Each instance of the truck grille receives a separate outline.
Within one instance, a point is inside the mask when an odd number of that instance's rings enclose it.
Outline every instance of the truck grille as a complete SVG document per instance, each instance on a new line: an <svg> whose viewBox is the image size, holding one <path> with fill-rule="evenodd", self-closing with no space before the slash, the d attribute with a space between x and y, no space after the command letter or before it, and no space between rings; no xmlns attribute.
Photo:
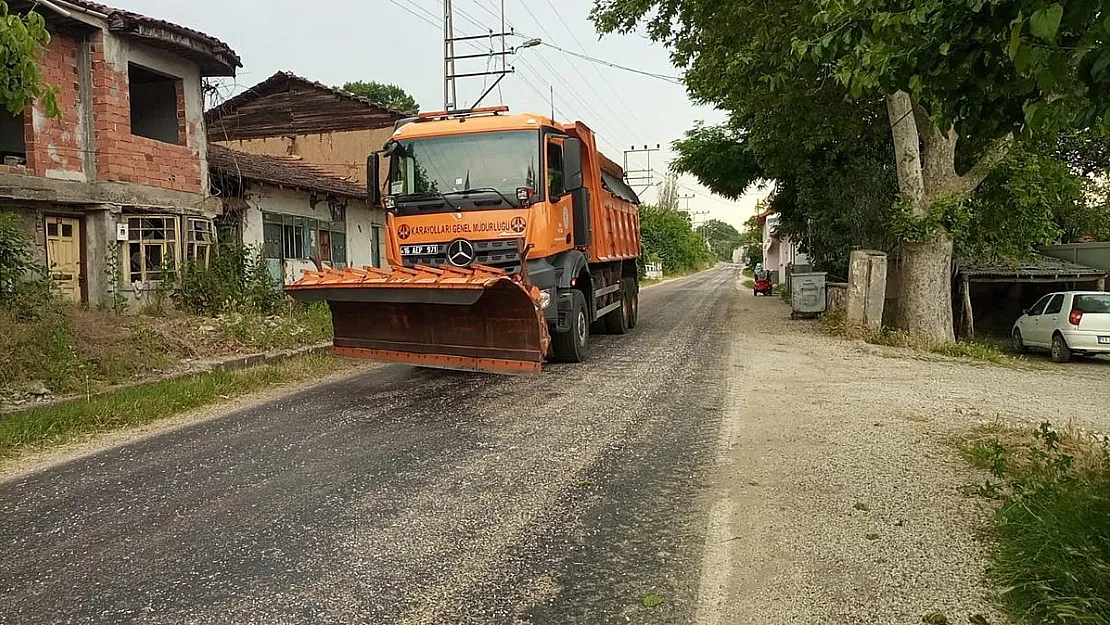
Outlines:
<svg viewBox="0 0 1110 625"><path fill-rule="evenodd" d="M484 265L499 268L510 274L518 273L521 269L521 249L524 239L495 239L497 240L471 241L475 250L475 259L473 264ZM439 252L433 255L403 255L404 267L413 267L417 265L436 267L447 264L446 255L446 250L450 242L443 242L433 245L438 245Z"/></svg>

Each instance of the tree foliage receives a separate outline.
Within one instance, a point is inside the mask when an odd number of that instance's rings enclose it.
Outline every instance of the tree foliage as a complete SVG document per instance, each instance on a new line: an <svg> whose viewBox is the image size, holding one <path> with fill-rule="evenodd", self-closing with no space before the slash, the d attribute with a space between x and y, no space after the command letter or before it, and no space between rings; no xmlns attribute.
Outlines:
<svg viewBox="0 0 1110 625"><path fill-rule="evenodd" d="M32 10L24 15L10 13L6 1L0 0L0 108L13 115L19 115L32 100L39 99L48 115L55 116L59 114L56 89L47 84L38 65L38 59L50 39L43 17Z"/></svg>
<svg viewBox="0 0 1110 625"><path fill-rule="evenodd" d="M718 219L710 219L696 229L697 233L705 240L713 254L720 260L730 261L734 250L742 245L743 239L742 234L733 226Z"/></svg>
<svg viewBox="0 0 1110 625"><path fill-rule="evenodd" d="M419 111L419 105L416 100L401 87L397 85L370 81L352 81L344 84L341 89L353 94L370 99L384 106L407 113L414 114Z"/></svg>
<svg viewBox="0 0 1110 625"><path fill-rule="evenodd" d="M711 262L713 257L702 236L695 232L687 215L675 209L667 208L644 204L640 206L639 212L642 246L645 259L658 258L663 264L664 270L669 273L682 272L696 270Z"/></svg>

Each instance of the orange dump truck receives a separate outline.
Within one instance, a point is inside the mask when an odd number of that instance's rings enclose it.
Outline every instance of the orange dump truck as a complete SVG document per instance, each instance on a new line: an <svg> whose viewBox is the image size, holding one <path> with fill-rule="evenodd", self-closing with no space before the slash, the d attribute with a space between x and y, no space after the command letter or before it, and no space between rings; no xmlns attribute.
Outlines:
<svg viewBox="0 0 1110 625"><path fill-rule="evenodd" d="M387 212L389 270L348 268L308 272L286 290L298 300L328 302L332 312L335 352L341 355L446 368L508 373L538 372L546 359L578 363L586 357L591 333L623 334L636 325L638 312L639 198L624 182L621 168L599 152L593 132L582 123L562 124L536 114L509 114L506 106L425 114L398 122L391 141L367 160L370 205L382 204Z"/></svg>

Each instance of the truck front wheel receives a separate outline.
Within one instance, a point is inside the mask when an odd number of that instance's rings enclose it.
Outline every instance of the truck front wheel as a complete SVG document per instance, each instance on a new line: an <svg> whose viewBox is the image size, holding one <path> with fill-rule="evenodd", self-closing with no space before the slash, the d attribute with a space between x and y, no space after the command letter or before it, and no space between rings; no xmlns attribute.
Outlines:
<svg viewBox="0 0 1110 625"><path fill-rule="evenodd" d="M590 324L585 297L581 291L576 290L571 293L571 303L569 312L569 327L567 331L554 333L552 338L553 344L554 360L559 362L574 363L582 362L586 358L588 345Z"/></svg>

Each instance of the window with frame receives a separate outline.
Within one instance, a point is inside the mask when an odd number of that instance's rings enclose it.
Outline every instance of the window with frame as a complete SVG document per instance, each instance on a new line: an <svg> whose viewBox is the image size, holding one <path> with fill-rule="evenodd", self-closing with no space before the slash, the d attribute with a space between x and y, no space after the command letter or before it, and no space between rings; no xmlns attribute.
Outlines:
<svg viewBox="0 0 1110 625"><path fill-rule="evenodd" d="M346 226L344 221L325 221L292 215L272 213L263 213L263 249L265 258L288 260L304 260L316 257L333 267L341 268L347 266Z"/></svg>
<svg viewBox="0 0 1110 625"><path fill-rule="evenodd" d="M188 225L186 247L186 260L207 268L209 265L215 238L212 221L207 219L187 218Z"/></svg>
<svg viewBox="0 0 1110 625"><path fill-rule="evenodd" d="M1063 307L1064 294L1056 294L1048 304L1044 312L1045 315L1059 314Z"/></svg>
<svg viewBox="0 0 1110 625"><path fill-rule="evenodd" d="M131 131L133 135L140 136L172 144L184 145L185 139L183 128L184 111L179 109L178 93L181 88L181 80L131 63L128 68Z"/></svg>
<svg viewBox="0 0 1110 625"><path fill-rule="evenodd" d="M565 191L564 172L563 151L562 144L553 141L547 144L547 170L549 197L553 199L563 195Z"/></svg>
<svg viewBox="0 0 1110 625"><path fill-rule="evenodd" d="M173 216L142 216L128 218L128 247L129 267L128 276L130 282L160 281L173 275L176 270L178 247L178 219Z"/></svg>

